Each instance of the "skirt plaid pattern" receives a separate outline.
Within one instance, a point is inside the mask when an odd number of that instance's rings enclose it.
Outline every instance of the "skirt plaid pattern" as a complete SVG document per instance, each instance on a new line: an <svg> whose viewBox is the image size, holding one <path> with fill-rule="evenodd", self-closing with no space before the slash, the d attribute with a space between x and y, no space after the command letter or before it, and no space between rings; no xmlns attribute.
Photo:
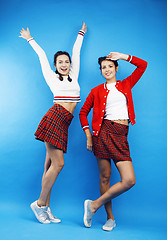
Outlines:
<svg viewBox="0 0 167 240"><path fill-rule="evenodd" d="M68 128L73 118L73 115L63 107L62 106L58 104L54 104L44 116L40 122L40 123L35 133L35 138L44 142L47 142L53 145L57 148L63 150L64 153L68 152L67 151L68 132Z"/></svg>
<svg viewBox="0 0 167 240"><path fill-rule="evenodd" d="M102 124L100 132L98 137L94 136L93 137L93 147L94 155L99 158L106 159L113 159L114 162L122 161L132 161L131 157L130 156L129 145L127 139L127 137L129 128L130 127L125 125L116 123L112 121L105 119Z"/></svg>

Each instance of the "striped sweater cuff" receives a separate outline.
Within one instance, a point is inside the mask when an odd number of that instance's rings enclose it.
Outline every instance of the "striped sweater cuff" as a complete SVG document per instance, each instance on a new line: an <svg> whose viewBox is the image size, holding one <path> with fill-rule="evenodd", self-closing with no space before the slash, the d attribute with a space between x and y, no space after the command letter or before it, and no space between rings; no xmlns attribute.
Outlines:
<svg viewBox="0 0 167 240"><path fill-rule="evenodd" d="M84 36L85 32L82 30L79 31L79 35L80 35Z"/></svg>
<svg viewBox="0 0 167 240"><path fill-rule="evenodd" d="M127 60L129 62L131 62L132 58L132 56L130 54Z"/></svg>
<svg viewBox="0 0 167 240"><path fill-rule="evenodd" d="M32 38L30 38L26 41L29 42L30 42L30 41L35 39Z"/></svg>
<svg viewBox="0 0 167 240"><path fill-rule="evenodd" d="M89 129L89 128L88 124L87 126L85 126L84 125L83 130Z"/></svg>

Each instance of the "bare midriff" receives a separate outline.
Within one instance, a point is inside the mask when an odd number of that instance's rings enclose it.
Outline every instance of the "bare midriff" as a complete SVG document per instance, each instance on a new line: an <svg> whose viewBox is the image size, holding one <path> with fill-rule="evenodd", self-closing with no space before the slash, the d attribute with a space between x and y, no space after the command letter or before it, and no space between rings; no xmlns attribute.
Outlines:
<svg viewBox="0 0 167 240"><path fill-rule="evenodd" d="M73 114L74 111L77 104L77 102L55 102L55 104L58 104L62 106L63 107L72 114Z"/></svg>
<svg viewBox="0 0 167 240"><path fill-rule="evenodd" d="M128 127L128 124L129 126L128 119L123 120L125 119L121 120L112 120L112 121L120 124L127 125Z"/></svg>

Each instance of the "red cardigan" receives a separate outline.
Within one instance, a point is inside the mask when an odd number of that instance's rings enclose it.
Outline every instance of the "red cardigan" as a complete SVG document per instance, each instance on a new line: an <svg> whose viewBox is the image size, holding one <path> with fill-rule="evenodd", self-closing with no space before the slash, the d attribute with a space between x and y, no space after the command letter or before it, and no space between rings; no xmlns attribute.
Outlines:
<svg viewBox="0 0 167 240"><path fill-rule="evenodd" d="M81 125L84 130L89 128L87 117L87 116L93 106L93 118L92 123L93 135L98 136L102 123L104 116L107 98L109 91L105 82L92 89L85 102L79 114ZM137 67L131 75L122 81L118 80L115 86L115 87L126 96L128 109L129 119L132 125L136 124L135 123L135 115L132 94L131 90L141 77L146 69L147 65L147 62L139 58L133 56L131 59L130 63L136 66L138 66ZM128 60L131 57L129 56Z"/></svg>

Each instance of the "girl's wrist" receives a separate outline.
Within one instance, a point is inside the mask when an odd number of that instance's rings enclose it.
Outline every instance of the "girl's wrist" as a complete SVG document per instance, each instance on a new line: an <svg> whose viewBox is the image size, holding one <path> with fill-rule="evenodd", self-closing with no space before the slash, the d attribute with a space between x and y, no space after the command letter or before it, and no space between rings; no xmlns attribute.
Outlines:
<svg viewBox="0 0 167 240"><path fill-rule="evenodd" d="M91 133L89 128L88 128L84 130L85 132L86 137L88 138L92 137Z"/></svg>
<svg viewBox="0 0 167 240"><path fill-rule="evenodd" d="M121 53L121 55L120 59L125 60L127 61L129 57L129 55Z"/></svg>
<svg viewBox="0 0 167 240"><path fill-rule="evenodd" d="M34 39L32 38L34 37L29 36L31 37L26 38L26 39L28 42Z"/></svg>

